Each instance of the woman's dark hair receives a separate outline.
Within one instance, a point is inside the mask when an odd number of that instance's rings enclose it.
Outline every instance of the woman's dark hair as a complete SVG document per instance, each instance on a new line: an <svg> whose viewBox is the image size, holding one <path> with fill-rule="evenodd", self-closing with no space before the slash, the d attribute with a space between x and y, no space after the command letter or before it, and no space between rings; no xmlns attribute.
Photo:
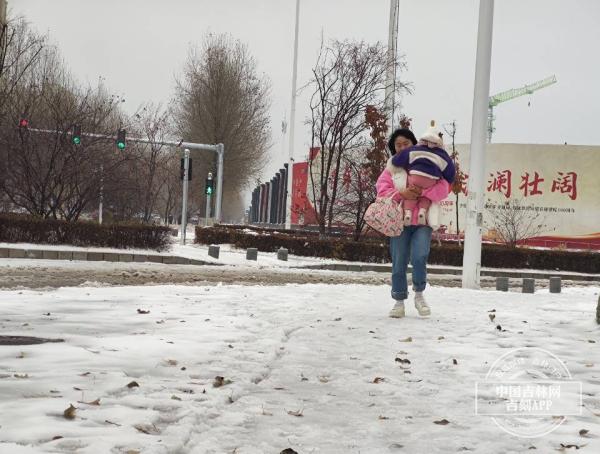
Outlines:
<svg viewBox="0 0 600 454"><path fill-rule="evenodd" d="M388 142L388 147L392 155L396 154L395 146L394 146L396 139L400 136L404 137L412 142L413 146L417 144L417 140L415 136L411 130L405 128L401 128L395 130L392 134Z"/></svg>

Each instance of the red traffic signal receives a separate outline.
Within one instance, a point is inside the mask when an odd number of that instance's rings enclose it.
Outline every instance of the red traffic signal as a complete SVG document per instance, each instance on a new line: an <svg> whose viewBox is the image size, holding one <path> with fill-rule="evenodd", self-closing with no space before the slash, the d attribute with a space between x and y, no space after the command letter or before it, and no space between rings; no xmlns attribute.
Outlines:
<svg viewBox="0 0 600 454"><path fill-rule="evenodd" d="M23 118L19 120L19 128L27 128L29 124L29 121L27 119Z"/></svg>

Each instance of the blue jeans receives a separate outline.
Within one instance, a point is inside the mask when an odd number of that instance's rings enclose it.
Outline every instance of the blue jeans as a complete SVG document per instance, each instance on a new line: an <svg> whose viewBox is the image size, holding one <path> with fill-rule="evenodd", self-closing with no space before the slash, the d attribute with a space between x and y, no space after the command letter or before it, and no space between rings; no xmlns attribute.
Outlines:
<svg viewBox="0 0 600 454"><path fill-rule="evenodd" d="M427 226L406 226L400 236L390 237L390 249L392 260L392 289L391 294L393 299L398 300L402 300L406 299L408 295L407 278L407 270L409 258L413 268L412 275L413 290L419 292L424 290L426 286L427 274L427 262L430 250L430 245L432 233L431 227Z"/></svg>

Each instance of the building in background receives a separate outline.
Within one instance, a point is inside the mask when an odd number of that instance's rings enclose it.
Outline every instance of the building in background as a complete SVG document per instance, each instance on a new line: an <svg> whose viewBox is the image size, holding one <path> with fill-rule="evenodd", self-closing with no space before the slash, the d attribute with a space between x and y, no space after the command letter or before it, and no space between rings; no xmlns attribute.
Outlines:
<svg viewBox="0 0 600 454"><path fill-rule="evenodd" d="M493 208L502 206L509 202L517 202L522 209L535 215L542 227L537 235L522 242L535 246L577 249L600 249L600 167L600 146L551 145L537 144L489 144L486 166L487 186L487 209L484 215L484 241L496 241L498 237L494 229ZM295 228L316 228L316 219L310 189L310 167L308 162L296 162L293 167L292 204L292 223ZM456 197L452 193L441 205L441 238L456 239L464 233L466 201L466 180L458 199L458 233L456 226ZM251 212L260 212L258 205L268 209L273 179L255 190ZM468 178L469 144L457 145L460 166ZM269 223L269 216L263 215L258 222ZM320 152L317 148L310 151L313 158ZM340 178L347 178L344 172L340 172ZM280 217L275 219L284 224ZM250 219L258 219L256 215ZM313 173L319 169L313 168Z"/></svg>

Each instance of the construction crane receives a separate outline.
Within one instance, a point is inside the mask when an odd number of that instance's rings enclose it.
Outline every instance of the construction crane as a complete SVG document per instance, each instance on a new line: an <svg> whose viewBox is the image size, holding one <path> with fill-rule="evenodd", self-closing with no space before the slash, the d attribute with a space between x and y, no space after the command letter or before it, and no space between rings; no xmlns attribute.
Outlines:
<svg viewBox="0 0 600 454"><path fill-rule="evenodd" d="M529 94L549 86L557 82L555 75L552 76L516 89L511 89L495 94L489 98L488 111L488 143L491 143L492 139L492 135L495 130L494 122L495 118L493 111L494 107L501 103Z"/></svg>

